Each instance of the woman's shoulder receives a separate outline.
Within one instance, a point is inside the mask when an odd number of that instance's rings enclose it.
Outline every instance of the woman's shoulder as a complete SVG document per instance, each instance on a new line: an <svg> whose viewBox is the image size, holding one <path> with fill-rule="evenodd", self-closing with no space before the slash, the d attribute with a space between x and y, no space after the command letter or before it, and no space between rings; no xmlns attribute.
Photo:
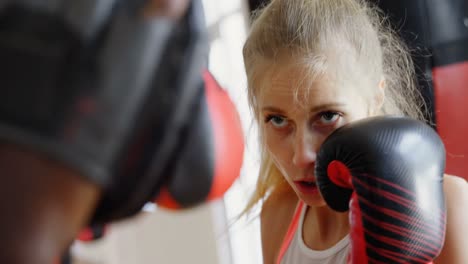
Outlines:
<svg viewBox="0 0 468 264"><path fill-rule="evenodd" d="M447 221L445 243L441 253L434 263L468 263L468 251L465 250L465 245L468 244L468 184L466 180L460 177L449 175L445 175L444 180L444 187L445 199L447 210Z"/></svg>
<svg viewBox="0 0 468 264"><path fill-rule="evenodd" d="M264 263L274 263L293 216L298 202L298 199L295 193L291 190L287 191L277 191L270 194L263 203L260 218L261 226L262 248L264 260Z"/></svg>
<svg viewBox="0 0 468 264"><path fill-rule="evenodd" d="M444 187L445 197L448 203L455 202L456 202L460 205L467 205L468 207L468 185L467 181L463 178L457 176L449 175L445 174L447 175L444 175ZM450 206L450 204L447 205Z"/></svg>
<svg viewBox="0 0 468 264"><path fill-rule="evenodd" d="M468 182L463 178L456 176L446 174L444 177L444 192L448 210L456 208L461 208L465 210L468 209ZM467 216L468 218L468 213Z"/></svg>
<svg viewBox="0 0 468 264"><path fill-rule="evenodd" d="M468 188L468 182L463 178L457 176L446 174L444 176L445 188Z"/></svg>

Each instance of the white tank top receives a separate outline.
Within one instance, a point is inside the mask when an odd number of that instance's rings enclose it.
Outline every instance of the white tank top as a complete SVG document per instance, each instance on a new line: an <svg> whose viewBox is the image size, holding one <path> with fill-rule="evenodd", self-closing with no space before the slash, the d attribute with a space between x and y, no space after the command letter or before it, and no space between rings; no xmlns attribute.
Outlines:
<svg viewBox="0 0 468 264"><path fill-rule="evenodd" d="M294 236L281 261L281 264L346 264L347 257L349 248L349 235L347 235L341 240L329 249L319 251L310 249L306 246L302 237L303 223L307 206L302 206L302 208L298 226L296 229Z"/></svg>

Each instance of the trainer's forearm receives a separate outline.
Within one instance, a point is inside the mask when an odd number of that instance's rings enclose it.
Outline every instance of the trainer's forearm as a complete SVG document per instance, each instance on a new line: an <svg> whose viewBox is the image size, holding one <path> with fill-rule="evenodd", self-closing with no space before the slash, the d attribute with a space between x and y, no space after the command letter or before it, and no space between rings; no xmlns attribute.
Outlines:
<svg viewBox="0 0 468 264"><path fill-rule="evenodd" d="M0 144L0 171L2 182L0 186L0 233L2 237L0 241L0 263L19 264L51 264L54 258L61 254L73 240L78 232L86 223L96 205L99 194L98 188L78 175L73 171L52 160L32 151L9 144Z"/></svg>
<svg viewBox="0 0 468 264"><path fill-rule="evenodd" d="M151 0L144 6L143 13L144 17L148 18L152 17L159 16L167 17L173 19L177 19L183 16L185 13L191 0Z"/></svg>

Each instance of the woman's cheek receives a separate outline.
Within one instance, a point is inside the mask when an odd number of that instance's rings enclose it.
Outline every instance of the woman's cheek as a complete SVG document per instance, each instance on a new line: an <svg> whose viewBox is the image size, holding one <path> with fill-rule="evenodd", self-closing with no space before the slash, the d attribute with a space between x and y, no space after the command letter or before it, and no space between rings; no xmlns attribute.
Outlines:
<svg viewBox="0 0 468 264"><path fill-rule="evenodd" d="M288 157L289 149L289 145L286 139L273 133L266 133L266 138L265 136L267 149L272 157L275 163L279 169L284 170L286 163L289 162Z"/></svg>
<svg viewBox="0 0 468 264"><path fill-rule="evenodd" d="M278 161L278 157L281 156L281 143L276 137L275 139L272 135L266 137L266 144L267 148L270 153L271 156L274 157L275 161Z"/></svg>

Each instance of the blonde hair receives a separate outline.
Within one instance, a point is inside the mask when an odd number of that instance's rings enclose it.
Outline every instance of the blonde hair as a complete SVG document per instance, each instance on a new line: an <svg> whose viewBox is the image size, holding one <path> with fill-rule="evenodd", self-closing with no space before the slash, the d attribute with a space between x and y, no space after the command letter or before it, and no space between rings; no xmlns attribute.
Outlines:
<svg viewBox="0 0 468 264"><path fill-rule="evenodd" d="M382 114L395 114L409 116L420 120L427 121L424 116L426 107L416 85L413 62L406 47L398 38L383 15L376 7L372 6L364 0L273 0L255 14L250 33L243 48L243 54L248 83L248 92L249 104L258 123L260 116L257 105L258 94L261 86L257 84L261 70L260 63L267 61L272 65L279 57L284 55L300 59L310 74L315 76L327 71L331 63L326 56L340 51L336 45L349 47L346 52L353 55L354 62L361 66L355 70L365 72L368 80L376 84L381 80L385 80L385 99L382 108ZM261 160L259 176L256 190L245 209L244 214L273 191L290 190L282 175L273 163L269 154L263 146L261 153ZM261 131L259 140L263 142Z"/></svg>

